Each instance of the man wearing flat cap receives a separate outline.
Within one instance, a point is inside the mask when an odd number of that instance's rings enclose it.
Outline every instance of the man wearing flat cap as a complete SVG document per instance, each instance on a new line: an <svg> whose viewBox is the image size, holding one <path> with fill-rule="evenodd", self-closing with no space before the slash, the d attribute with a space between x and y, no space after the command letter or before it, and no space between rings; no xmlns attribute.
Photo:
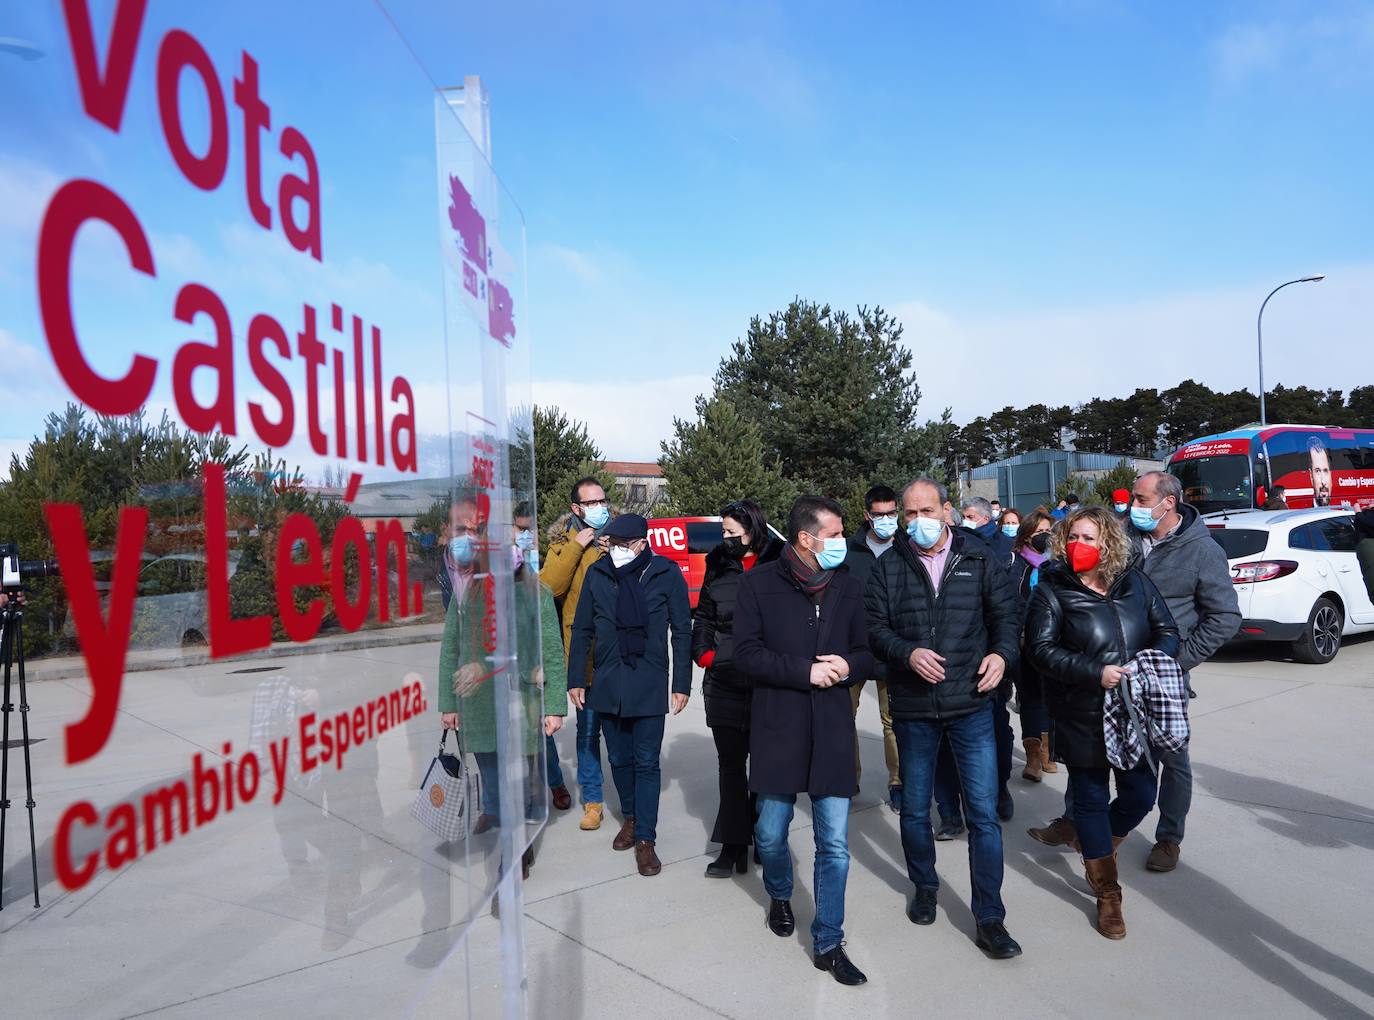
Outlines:
<svg viewBox="0 0 1374 1020"><path fill-rule="evenodd" d="M691 619L687 586L676 563L654 554L647 543L647 520L636 514L621 514L603 531L608 553L587 570L573 622L568 661L568 695L578 708L590 707L600 719L624 822L612 845L619 852L633 847L639 874L656 876L662 868L655 851L660 785L660 754L669 702L668 632L672 634L671 706L675 715L685 708L692 688ZM596 681L589 692L585 685L589 650Z"/></svg>

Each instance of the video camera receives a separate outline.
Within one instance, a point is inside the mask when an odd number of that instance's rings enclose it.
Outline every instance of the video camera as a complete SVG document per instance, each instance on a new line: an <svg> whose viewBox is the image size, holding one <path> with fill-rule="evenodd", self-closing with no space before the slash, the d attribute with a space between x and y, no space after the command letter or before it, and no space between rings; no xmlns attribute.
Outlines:
<svg viewBox="0 0 1374 1020"><path fill-rule="evenodd" d="M20 588L24 582L31 579L60 576L60 569L56 559L33 560L20 560L17 544L12 542L0 543L0 589L12 590Z"/></svg>

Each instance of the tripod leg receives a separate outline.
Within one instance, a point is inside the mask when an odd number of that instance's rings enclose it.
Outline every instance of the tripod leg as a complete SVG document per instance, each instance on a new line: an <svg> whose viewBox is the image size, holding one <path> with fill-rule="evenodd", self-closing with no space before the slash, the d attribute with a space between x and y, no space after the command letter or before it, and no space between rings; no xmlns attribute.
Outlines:
<svg viewBox="0 0 1374 1020"><path fill-rule="evenodd" d="M11 707L10 701L11 689L11 654L12 650L10 621L11 613L9 609L0 610L0 660L3 664L3 699L0 703L0 713L3 717L3 728L0 734L0 911L4 905L3 885L6 824L9 803L8 789L9 726Z"/></svg>
<svg viewBox="0 0 1374 1020"><path fill-rule="evenodd" d="M23 611L13 613L15 633L11 640L11 650L17 661L19 686L19 705L25 774L26 802L29 826L34 902L35 908L40 907L34 817L35 800L33 793L29 730L27 717L29 710L26 693L25 661L22 641L23 633Z"/></svg>

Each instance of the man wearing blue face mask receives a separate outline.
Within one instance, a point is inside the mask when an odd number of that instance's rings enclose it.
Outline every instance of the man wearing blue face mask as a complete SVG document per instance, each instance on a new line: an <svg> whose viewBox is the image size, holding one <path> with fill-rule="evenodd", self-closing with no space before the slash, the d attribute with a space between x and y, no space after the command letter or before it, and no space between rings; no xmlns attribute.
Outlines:
<svg viewBox="0 0 1374 1020"><path fill-rule="evenodd" d="M1007 571L981 539L943 523L947 494L942 483L921 477L904 489L901 503L909 537L878 563L865 594L870 644L888 668L889 696L903 775L901 834L908 876L916 889L908 907L908 919L921 926L935 922L938 885L930 807L938 749L946 739L955 759L968 826L973 915L977 946L994 960L1021 955L1021 948L1007 932L1001 890L1003 871L1002 832L997 816L998 766L993 704L999 684L1018 656L1021 616L1017 595Z"/></svg>
<svg viewBox="0 0 1374 1020"><path fill-rule="evenodd" d="M897 494L887 485L878 485L869 489L865 496L865 519L863 525L848 541L847 565L852 576L865 588L878 560L892 548L898 529ZM884 741L884 755L888 773L888 804L894 814L900 810L901 779L896 741L892 728L885 668L883 663L876 663L872 674L877 692L880 718ZM865 682L860 679L851 689L856 719Z"/></svg>
<svg viewBox="0 0 1374 1020"><path fill-rule="evenodd" d="M773 934L787 939L796 929L792 909L793 873L787 839L798 793L806 792L811 800L815 857L813 894L817 909L811 928L814 965L847 986L865 983L866 977L848 958L843 947L844 902L849 860L847 836L850 802L857 792L854 718L847 686L870 675L872 660L865 633L862 589L847 570L842 508L833 499L804 495L794 502L788 520L788 544L779 558L748 571L739 582L734 619L735 664L752 682L749 789L757 795L756 846L770 903L767 922Z"/></svg>
<svg viewBox="0 0 1374 1020"><path fill-rule="evenodd" d="M573 484L570 494L570 512L559 518L550 528L547 556L540 571L540 579L554 597L562 625L565 655L571 644L572 628L586 573L603 555L607 543L602 535L612 516L604 488L595 478L585 477ZM604 814L603 777L600 754L600 726L595 710L579 707L576 712L576 743L579 785L584 814L579 826L585 831L599 829ZM589 687L593 681L592 664L589 657L581 674Z"/></svg>
<svg viewBox="0 0 1374 1020"><path fill-rule="evenodd" d="M448 518L441 530L442 558L438 581L443 606L446 612L455 593L462 601L475 571L482 534L476 503L472 499L463 497L450 504Z"/></svg>

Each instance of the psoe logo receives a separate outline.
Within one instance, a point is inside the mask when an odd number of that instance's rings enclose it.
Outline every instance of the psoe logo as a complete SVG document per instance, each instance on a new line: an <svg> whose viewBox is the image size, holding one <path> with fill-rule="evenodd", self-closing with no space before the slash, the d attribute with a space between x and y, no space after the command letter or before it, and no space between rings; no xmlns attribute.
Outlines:
<svg viewBox="0 0 1374 1020"><path fill-rule="evenodd" d="M485 219L476 206L471 194L456 175L450 174L448 218L451 227L458 237L455 243L463 259L463 285L470 295L486 305L487 329L492 338L510 348L516 335L513 301L508 286L491 276L494 260L492 250L488 244Z"/></svg>

